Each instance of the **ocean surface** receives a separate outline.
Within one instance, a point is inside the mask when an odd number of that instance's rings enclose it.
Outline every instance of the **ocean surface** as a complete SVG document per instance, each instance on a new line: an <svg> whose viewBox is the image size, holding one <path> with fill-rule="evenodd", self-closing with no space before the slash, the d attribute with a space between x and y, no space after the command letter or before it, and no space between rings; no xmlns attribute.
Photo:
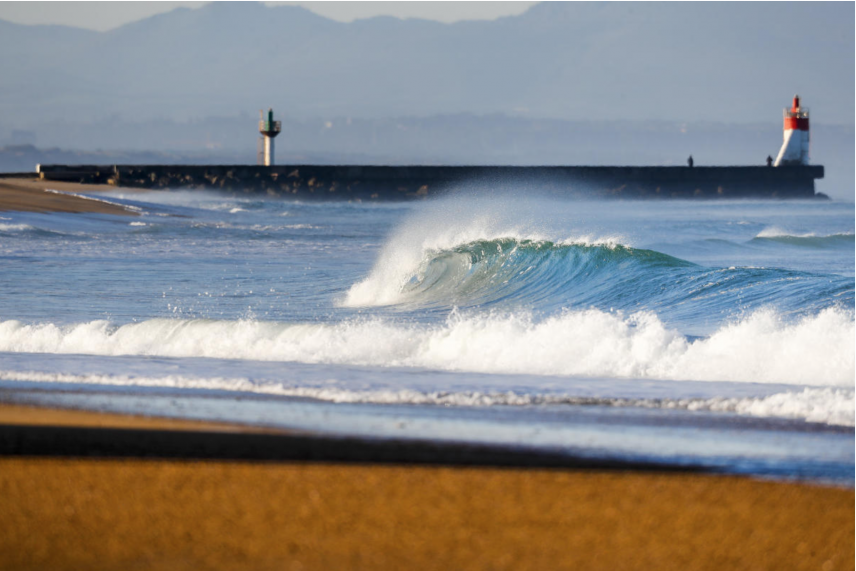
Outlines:
<svg viewBox="0 0 856 571"><path fill-rule="evenodd" d="M424 202L373 204L333 202L303 203L252 195L231 196L208 191L112 192L95 198L134 206L140 217L0 212L0 396L6 400L186 418L220 420L374 438L447 440L544 449L583 457L636 460L706 467L721 471L854 485L854 204L831 201L564 201L508 189L470 188L449 197Z"/></svg>

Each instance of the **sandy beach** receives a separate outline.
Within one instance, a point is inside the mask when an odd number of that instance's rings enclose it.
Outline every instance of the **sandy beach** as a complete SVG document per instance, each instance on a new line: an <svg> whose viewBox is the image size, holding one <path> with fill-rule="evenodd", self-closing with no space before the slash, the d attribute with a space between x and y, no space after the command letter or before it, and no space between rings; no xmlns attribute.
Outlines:
<svg viewBox="0 0 856 571"><path fill-rule="evenodd" d="M627 471L474 468L329 462L270 462L192 461L179 459L34 457L7 455L0 458L0 494L4 498L0 531L0 569L379 569L854 569L854 491L799 483L762 481L743 477ZM0 411L3 425L197 430L229 435L226 426L5 405Z"/></svg>
<svg viewBox="0 0 856 571"><path fill-rule="evenodd" d="M55 212L80 213L93 213L138 216L137 212L119 205L66 193L92 193L116 190L118 188L107 185L87 185L57 181L49 181L36 178L4 178L0 175L0 211Z"/></svg>

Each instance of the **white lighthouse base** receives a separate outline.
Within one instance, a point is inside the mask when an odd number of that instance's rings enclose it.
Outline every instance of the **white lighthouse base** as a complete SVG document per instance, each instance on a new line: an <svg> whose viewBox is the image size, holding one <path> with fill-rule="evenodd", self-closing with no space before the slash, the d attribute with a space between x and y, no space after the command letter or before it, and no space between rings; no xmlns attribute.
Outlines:
<svg viewBox="0 0 856 571"><path fill-rule="evenodd" d="M784 132L784 137L783 144L775 161L773 166L792 165L805 165L809 164L809 131L805 130L789 129Z"/></svg>
<svg viewBox="0 0 856 571"><path fill-rule="evenodd" d="M264 136L264 166L274 166L274 151L275 149L274 138L269 136Z"/></svg>

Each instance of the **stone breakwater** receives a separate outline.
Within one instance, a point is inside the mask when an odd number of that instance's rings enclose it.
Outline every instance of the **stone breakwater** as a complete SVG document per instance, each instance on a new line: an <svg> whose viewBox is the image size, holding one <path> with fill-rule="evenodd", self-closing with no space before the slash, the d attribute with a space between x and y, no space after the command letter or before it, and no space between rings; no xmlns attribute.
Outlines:
<svg viewBox="0 0 856 571"><path fill-rule="evenodd" d="M517 191L535 190L552 194L585 197L648 198L809 198L824 195L815 193L814 180L824 176L823 166L778 167L693 167L507 166L352 166L298 165L258 166L234 165L40 165L37 169L40 179L152 189L201 188L322 200L408 200L425 198L467 188L512 188Z"/></svg>

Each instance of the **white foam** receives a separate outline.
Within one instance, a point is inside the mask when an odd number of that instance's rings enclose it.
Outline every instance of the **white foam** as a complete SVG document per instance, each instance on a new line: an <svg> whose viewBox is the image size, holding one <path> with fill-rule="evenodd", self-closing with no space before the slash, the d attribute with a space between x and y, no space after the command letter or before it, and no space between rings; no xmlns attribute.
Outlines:
<svg viewBox="0 0 856 571"><path fill-rule="evenodd" d="M849 426L854 426L854 391L845 389L815 389L807 388L800 392L779 393L764 398L748 399L725 399L711 403L710 410L729 410L741 414L762 417L774 417L803 418L807 421Z"/></svg>
<svg viewBox="0 0 856 571"><path fill-rule="evenodd" d="M0 379L6 381L166 388L171 389L199 389L244 392L311 399L337 403L408 404L471 407L554 405L590 405L655 408L734 413L745 416L800 419L810 422L847 426L854 426L854 393L853 389L806 388L799 392L790 391L757 398L635 399L617 398L579 397L571 395L534 393L474 391L424 391L412 389L351 389L336 387L292 386L277 382L257 382L247 378L199 377L176 375L149 377L119 375L51 373L31 371L0 371Z"/></svg>
<svg viewBox="0 0 856 571"><path fill-rule="evenodd" d="M823 238L854 236L853 232L842 232L830 234L818 234L814 232L800 233L789 231L776 226L771 226L764 229L756 235L756 238L811 238L818 237Z"/></svg>
<svg viewBox="0 0 856 571"><path fill-rule="evenodd" d="M137 212L143 212L143 209L132 205L122 204L99 198L97 198L87 195L65 191L61 191L53 189L45 189L46 192L56 194L72 196L91 201L103 203Z"/></svg>
<svg viewBox="0 0 856 571"><path fill-rule="evenodd" d="M440 370L573 376L782 383L818 386L853 387L854 377L854 324L852 312L833 308L795 321L786 321L773 310L762 310L720 328L708 338L690 341L649 312L626 315L594 310L570 311L539 321L527 314L450 316L446 323L434 325L404 324L381 319L353 320L332 324L290 324L247 320L231 321L157 319L115 327L104 320L65 326L49 323L30 325L13 320L0 323L0 351L222 358L397 367L419 367Z"/></svg>
<svg viewBox="0 0 856 571"><path fill-rule="evenodd" d="M770 226L760 231L756 236L756 238L766 238L789 237L815 237L814 233L797 234L789 232L776 226Z"/></svg>
<svg viewBox="0 0 856 571"><path fill-rule="evenodd" d="M23 231L35 229L31 226L26 224L8 224L0 223L0 231Z"/></svg>

